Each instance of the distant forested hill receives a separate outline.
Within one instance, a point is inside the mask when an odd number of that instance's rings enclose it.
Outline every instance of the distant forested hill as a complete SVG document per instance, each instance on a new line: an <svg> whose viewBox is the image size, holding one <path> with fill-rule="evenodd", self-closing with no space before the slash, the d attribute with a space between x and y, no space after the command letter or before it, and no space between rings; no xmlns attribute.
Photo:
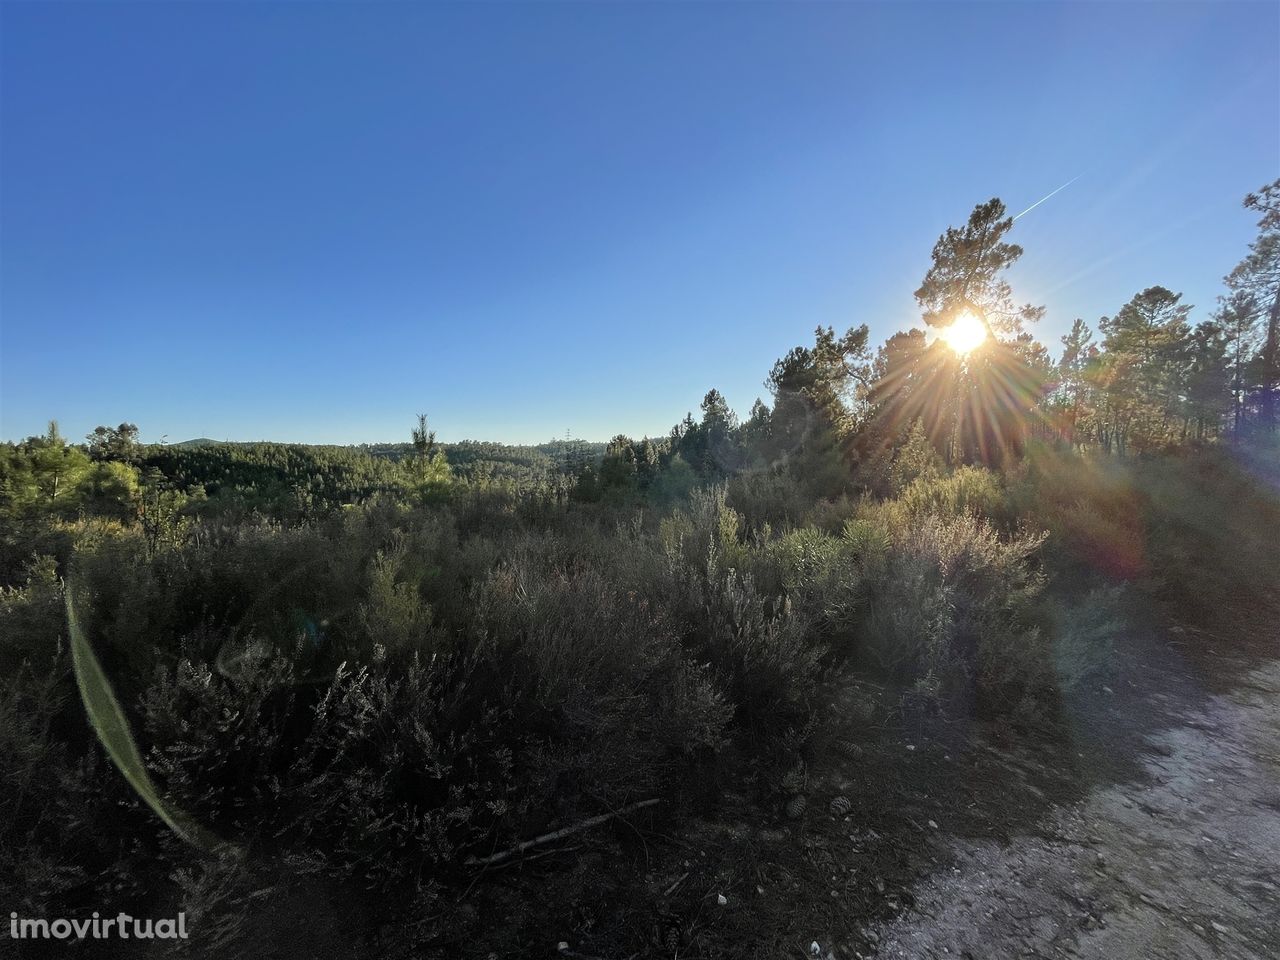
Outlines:
<svg viewBox="0 0 1280 960"><path fill-rule="evenodd" d="M222 507L234 504L273 515L324 513L345 504L360 503L379 493L401 494L419 482L411 467L416 449L409 443L370 444L354 446L289 444L268 442L221 442L202 438L169 445L151 445L141 448L141 470L162 473L167 482L186 492L206 496ZM571 476L602 460L605 444L559 440L543 444L522 446L473 441L438 445L455 479L477 483L497 483L522 489L548 485L554 477Z"/></svg>
<svg viewBox="0 0 1280 960"><path fill-rule="evenodd" d="M599 462L605 454L606 444L581 440L556 440L534 445L511 445L488 441L465 440L460 442L439 444L455 474L467 479L477 476L524 476L529 474L540 475L550 471L577 471L586 465ZM346 448L399 462L412 457L416 451L412 443L375 443Z"/></svg>

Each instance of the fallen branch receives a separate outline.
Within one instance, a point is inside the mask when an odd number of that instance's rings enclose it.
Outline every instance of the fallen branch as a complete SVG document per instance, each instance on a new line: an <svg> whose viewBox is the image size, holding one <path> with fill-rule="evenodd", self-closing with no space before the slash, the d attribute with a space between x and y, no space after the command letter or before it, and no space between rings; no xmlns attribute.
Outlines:
<svg viewBox="0 0 1280 960"><path fill-rule="evenodd" d="M581 849L581 845L572 845L570 846L549 848L533 853L519 861L513 860L509 860L495 866L499 868L507 867L517 862L525 864L538 859L550 856L556 856L576 851Z"/></svg>
<svg viewBox="0 0 1280 960"><path fill-rule="evenodd" d="M509 849L484 858L468 857L464 863L468 866L488 866L502 862L517 856L534 847L557 840L602 824L612 819L662 802L658 797L634 803L617 811L597 816L523 842Z"/></svg>
<svg viewBox="0 0 1280 960"><path fill-rule="evenodd" d="M689 871L686 871L664 891L663 897L669 897L689 875Z"/></svg>

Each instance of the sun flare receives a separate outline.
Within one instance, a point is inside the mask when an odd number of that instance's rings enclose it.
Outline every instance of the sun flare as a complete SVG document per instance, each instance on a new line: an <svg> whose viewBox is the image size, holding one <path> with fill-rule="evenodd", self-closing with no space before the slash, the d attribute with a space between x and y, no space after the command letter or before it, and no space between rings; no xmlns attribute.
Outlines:
<svg viewBox="0 0 1280 960"><path fill-rule="evenodd" d="M965 311L957 316L949 326L941 330L939 335L955 352L961 355L967 354L982 344L988 338L988 332L984 323L971 312Z"/></svg>

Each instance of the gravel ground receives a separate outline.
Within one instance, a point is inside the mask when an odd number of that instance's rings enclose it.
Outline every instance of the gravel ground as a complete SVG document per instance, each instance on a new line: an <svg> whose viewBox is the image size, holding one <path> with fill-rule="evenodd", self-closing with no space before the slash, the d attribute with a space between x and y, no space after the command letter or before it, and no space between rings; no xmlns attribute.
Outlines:
<svg viewBox="0 0 1280 960"><path fill-rule="evenodd" d="M1090 958L1273 958L1280 955L1280 663L1270 662L1241 676L1230 691L1209 696L1182 711L1173 725L1146 735L1139 776L1096 789L1078 803L1051 811L1034 831L1012 837L1009 841L953 839L946 866L916 884L911 908L893 920L864 931L876 957L941 958L1069 957Z"/></svg>

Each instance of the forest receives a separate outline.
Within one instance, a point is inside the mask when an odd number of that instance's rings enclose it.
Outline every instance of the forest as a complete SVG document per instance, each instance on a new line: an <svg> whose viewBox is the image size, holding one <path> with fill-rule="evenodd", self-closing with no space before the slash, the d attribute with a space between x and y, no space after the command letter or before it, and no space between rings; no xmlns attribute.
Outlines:
<svg viewBox="0 0 1280 960"><path fill-rule="evenodd" d="M58 430L0 446L0 778L0 891L21 916L88 916L106 891L134 915L186 915L192 940L151 946L155 955L263 957L732 957L863 955L865 921L902 910L917 849L958 790L953 759L977 733L1043 751L1069 780L1106 775L1077 765L1110 732L1107 699L1163 636L1194 661L1197 645L1275 648L1280 602L1280 179L1243 198L1258 231L1211 306L1184 303L1174 278L1136 278L1132 299L1047 346L1033 332L1045 309L1018 301L1008 273L1022 253L1003 202L990 199L921 254L920 326L871 344L867 325L819 328L766 371L767 395L739 416L714 387L667 435L525 445L438 442L427 417L406 413L406 442L349 447L211 441L143 445L137 425L100 426L80 442ZM1003 825L1032 814L995 801ZM29 944L31 955L54 955L65 944ZM995 829L971 810L968 830ZM858 856L833 857L856 837Z"/></svg>

